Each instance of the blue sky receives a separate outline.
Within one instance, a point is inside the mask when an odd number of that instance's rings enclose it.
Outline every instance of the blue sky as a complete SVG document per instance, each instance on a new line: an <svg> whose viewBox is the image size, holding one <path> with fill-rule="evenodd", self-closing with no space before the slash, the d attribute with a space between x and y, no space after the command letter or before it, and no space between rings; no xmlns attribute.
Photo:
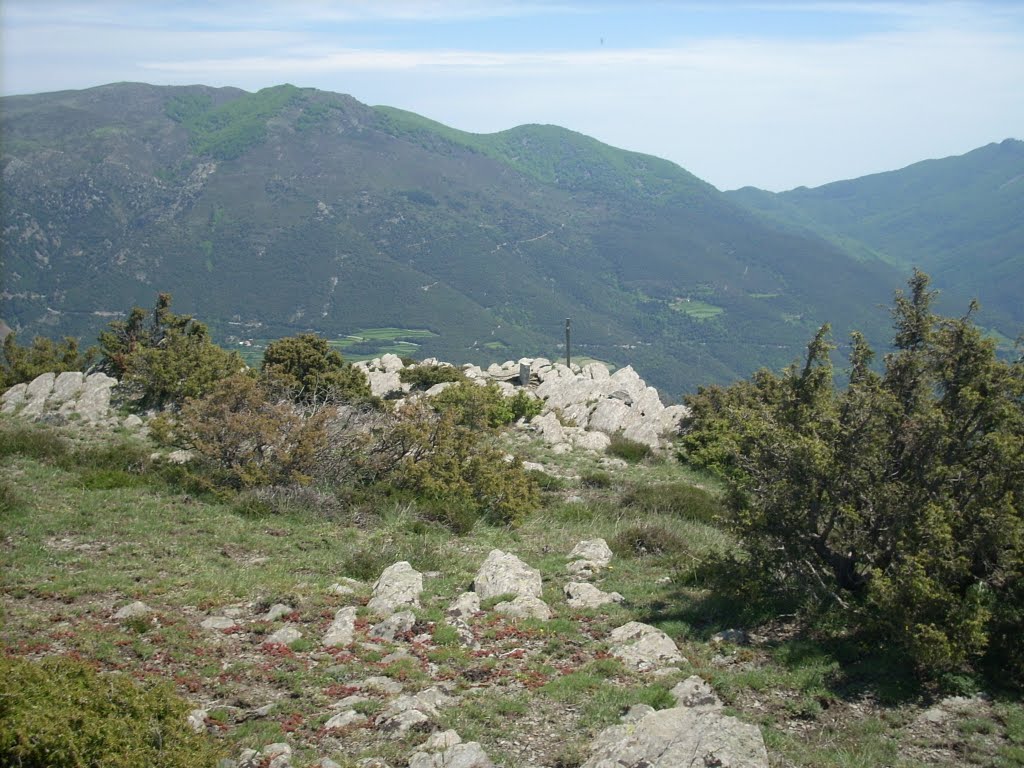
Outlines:
<svg viewBox="0 0 1024 768"><path fill-rule="evenodd" d="M232 85L251 90L285 82L351 94L365 103L396 105L464 130L488 133L528 122L560 124L614 145L668 158L724 190L751 184L774 190L821 183L901 167L922 159L959 154L993 141L1024 137L1024 2L875 2L867 0L788 0L736 2L633 2L424 0L420 1L166 2L131 0L0 0L0 92L7 94L82 88L123 80L168 84Z"/></svg>

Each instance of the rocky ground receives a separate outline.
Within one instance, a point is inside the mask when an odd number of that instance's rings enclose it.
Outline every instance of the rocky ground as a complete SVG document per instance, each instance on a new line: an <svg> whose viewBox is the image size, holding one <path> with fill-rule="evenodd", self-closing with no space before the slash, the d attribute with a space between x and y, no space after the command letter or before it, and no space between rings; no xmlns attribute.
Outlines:
<svg viewBox="0 0 1024 768"><path fill-rule="evenodd" d="M224 766L331 766L438 768L557 766L1024 766L1024 707L1005 694L967 690L957 697L918 687L897 659L814 638L782 616L756 617L709 594L699 573L705 559L734 545L722 531L679 510L637 506L635 489L711 481L694 476L663 455L633 465L592 450L566 449L537 429L507 433L504 444L546 476L544 509L514 529L479 525L462 537L428 520L408 501L342 510L312 493L269 508L199 497L132 472L55 462L29 452L7 454L0 476L12 499L0 521L4 653L32 658L55 654L76 656L109 673L170 681L192 704L190 723L223 746ZM147 446L138 425L107 415L65 417L61 433L105 451L124 442ZM632 377L581 371L553 379L583 391L588 428L601 403L612 399L634 409L647 388L614 397ZM50 414L81 398L88 381L56 378L24 389L19 409L46 386ZM17 426L10 414L0 418L5 440Z"/></svg>

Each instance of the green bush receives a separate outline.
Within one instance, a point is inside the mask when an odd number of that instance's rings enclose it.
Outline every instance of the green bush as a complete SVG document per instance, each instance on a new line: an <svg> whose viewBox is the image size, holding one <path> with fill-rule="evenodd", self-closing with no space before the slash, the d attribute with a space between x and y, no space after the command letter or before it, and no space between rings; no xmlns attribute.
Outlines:
<svg viewBox="0 0 1024 768"><path fill-rule="evenodd" d="M419 364L414 366L403 368L399 374L401 382L412 384L415 388L426 390L437 384L451 382L455 383L467 381L461 369L448 365L429 365Z"/></svg>
<svg viewBox="0 0 1024 768"><path fill-rule="evenodd" d="M0 457L19 455L43 461L57 460L71 453L71 446L67 441L51 429L44 427L15 422L0 422Z"/></svg>
<svg viewBox="0 0 1024 768"><path fill-rule="evenodd" d="M805 360L780 375L764 372L736 388L705 390L688 399L693 414L684 425L681 449L687 458L718 466L729 483L727 523L743 542L743 558L757 570L754 577L813 609L827 609L843 619L841 631L859 630L905 653L925 676L946 677L986 661L1005 670L1000 681L1024 685L1024 645L1020 642L1019 624L1024 604L1024 359L1006 363L995 356L995 343L974 326L970 312L956 320L933 315L927 275L915 271L907 293L898 292L892 313L895 326L894 352L886 356L882 373L871 367L873 353L859 333L852 338L848 387L839 391L834 385L827 325L810 342Z"/></svg>
<svg viewBox="0 0 1024 768"><path fill-rule="evenodd" d="M179 404L190 398L201 396L217 382L245 367L238 353L225 351L213 343L204 324L187 315L176 315L170 311L171 299L169 294L163 293L158 295L153 312L149 315L140 307L133 308L127 320L112 322L99 336L101 359L98 367L122 380L123 386L137 398L141 407L161 407L171 404Z"/></svg>
<svg viewBox="0 0 1024 768"><path fill-rule="evenodd" d="M298 336L283 338L270 343L265 350L261 366L262 371L275 384L284 388L294 401L305 403L368 401L372 396L368 380L362 370L345 364L341 355L329 346L327 341L313 334L304 334Z"/></svg>
<svg viewBox="0 0 1024 768"><path fill-rule="evenodd" d="M496 428L509 424L517 419L539 411L540 402L522 392L511 398L506 397L497 384L490 382L484 386L468 381L455 384L429 399L430 404L438 411L451 413L457 424L475 429ZM533 405L531 401L536 401L537 405Z"/></svg>
<svg viewBox="0 0 1024 768"><path fill-rule="evenodd" d="M627 438L620 434L616 434L611 437L611 441L606 450L607 454L624 460L630 463L638 463L652 456L653 452L649 445Z"/></svg>
<svg viewBox="0 0 1024 768"><path fill-rule="evenodd" d="M210 768L221 755L207 737L194 733L185 720L190 707L169 685L140 686L124 675L101 675L81 662L61 657L50 657L37 662L13 658L0 658L0 675L4 681L4 691L0 696L0 765L24 768L97 768L135 768L142 765L157 768Z"/></svg>
<svg viewBox="0 0 1024 768"><path fill-rule="evenodd" d="M458 423L454 411L435 412L417 403L400 411L377 445L369 450L378 463L373 475L379 480L385 478L396 487L412 491L419 497L440 502L471 505L478 515L496 523L514 523L533 512L539 504L539 493L535 483L524 470L519 460L507 461L504 452L488 442L487 435Z"/></svg>
<svg viewBox="0 0 1024 768"><path fill-rule="evenodd" d="M0 351L0 392L18 383L31 381L41 374L49 372L82 371L90 366L96 350L89 349L84 355L79 353L78 340L72 337L65 337L61 343L41 336L36 336L27 348L18 344L15 333L9 333L4 339Z"/></svg>
<svg viewBox="0 0 1024 768"><path fill-rule="evenodd" d="M621 496L621 505L646 514L663 514L676 516L685 519L712 524L724 514L725 508L716 496L707 491L682 482L632 486Z"/></svg>

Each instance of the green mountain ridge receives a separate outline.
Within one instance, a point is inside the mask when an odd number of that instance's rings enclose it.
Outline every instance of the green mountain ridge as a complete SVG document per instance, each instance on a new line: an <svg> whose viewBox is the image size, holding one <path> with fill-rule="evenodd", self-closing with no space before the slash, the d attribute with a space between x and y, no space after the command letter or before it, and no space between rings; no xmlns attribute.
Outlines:
<svg viewBox="0 0 1024 768"><path fill-rule="evenodd" d="M1015 337L1024 327L1024 303L1020 299L1024 284L1024 141L1009 139L976 149L961 156L922 161L902 169L829 184L811 189L803 187L777 194L749 187L726 194L755 211L766 221L790 230L811 233L862 259L882 259L904 270L914 265L930 273L947 295L946 309L962 313L968 298L980 298L990 324Z"/></svg>
<svg viewBox="0 0 1024 768"><path fill-rule="evenodd" d="M573 319L575 353L635 367L672 397L706 383L730 381L761 366L777 368L797 358L818 324L831 320L839 342L856 327L880 344L888 337L875 311L905 279L905 272L879 258L851 259L847 250L821 236L776 225L667 160L617 149L557 126L528 125L488 135L461 132L396 108L366 106L349 96L286 85L249 93L237 89L121 83L80 91L3 98L0 104L2 149L0 317L21 334L93 336L111 317L133 305L151 306L157 290L173 293L176 310L201 316L225 344L312 330L334 339L370 328L425 329L437 335L416 339L418 356L477 362L560 354L565 317Z"/></svg>

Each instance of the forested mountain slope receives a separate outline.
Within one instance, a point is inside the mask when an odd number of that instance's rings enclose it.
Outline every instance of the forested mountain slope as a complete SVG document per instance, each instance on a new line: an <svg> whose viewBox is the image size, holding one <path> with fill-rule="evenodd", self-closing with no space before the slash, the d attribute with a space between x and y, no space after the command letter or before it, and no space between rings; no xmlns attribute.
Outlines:
<svg viewBox="0 0 1024 768"><path fill-rule="evenodd" d="M1008 139L956 157L920 162L900 170L830 184L813 189L799 188L778 195L749 187L727 194L758 212L767 219L806 232L814 232L858 257L883 258L904 269L915 265L930 273L949 299L956 297L960 303L949 311L961 310L968 296L981 300L985 324L1012 338L1024 330L1024 169L1024 142Z"/></svg>
<svg viewBox="0 0 1024 768"><path fill-rule="evenodd" d="M653 157L616 149L559 127L530 125L486 136L463 133L400 110L365 106L349 96L285 85L250 93L231 88L167 87L122 83L80 91L9 97L0 102L2 149L2 320L21 333L94 335L115 314L135 304L151 307L156 291L172 292L177 310L203 316L221 340L266 339L310 329L332 338L369 328L427 329L417 355L486 362L527 355L559 355L565 317L573 318L575 351L618 364L632 363L671 395L795 360L819 322L832 321L840 341L855 326L884 341L875 310L905 278L901 271L880 260L857 261L836 245L805 233L778 229L676 165Z"/></svg>

